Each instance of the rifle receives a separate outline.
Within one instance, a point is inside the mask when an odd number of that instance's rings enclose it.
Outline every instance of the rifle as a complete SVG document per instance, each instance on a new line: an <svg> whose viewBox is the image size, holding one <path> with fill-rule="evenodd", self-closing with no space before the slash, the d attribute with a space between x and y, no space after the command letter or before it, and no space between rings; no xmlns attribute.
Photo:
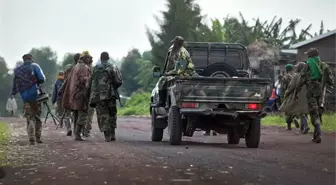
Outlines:
<svg viewBox="0 0 336 185"><path fill-rule="evenodd" d="M123 106L121 102L120 95L117 89L115 87L114 91L115 89L115 95L116 95L119 102L121 108Z"/></svg>

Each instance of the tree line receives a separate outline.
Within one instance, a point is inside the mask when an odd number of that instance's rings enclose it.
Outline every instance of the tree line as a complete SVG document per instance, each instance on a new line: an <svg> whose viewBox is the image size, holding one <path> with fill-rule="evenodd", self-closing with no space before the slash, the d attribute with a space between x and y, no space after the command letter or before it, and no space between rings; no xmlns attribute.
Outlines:
<svg viewBox="0 0 336 185"><path fill-rule="evenodd" d="M150 92L158 80L152 78L152 68L154 65L163 66L165 56L167 50L170 46L170 42L176 35L180 35L187 41L210 42L222 42L239 43L248 46L258 41L263 41L271 45L280 49L286 49L291 45L311 38L325 32L322 20L319 33L311 33L311 24L304 29L298 31L297 27L301 21L300 19L291 19L289 22L285 23L282 18L274 17L272 21L265 21L258 18L247 20L240 12L239 17L227 16L222 19L212 19L210 25L205 23L206 16L201 14L201 7L193 0L166 0L167 11L161 12L161 19L155 16L160 29L156 30L147 29L146 33L151 46L151 50L142 52L135 48L131 49L121 60L117 60L111 59L110 62L115 64L119 67L123 77L124 83L121 89L121 94L125 96L131 96L133 92L142 91ZM41 67L46 75L47 81L43 87L46 92L51 93L56 77L58 71L63 70L66 65L73 62L73 57L74 53L68 53L59 61L55 52L50 46L45 47L34 48L29 52L34 56L35 60ZM8 67L4 58L0 56L0 116L6 116L5 108L11 89L13 77ZM19 108L22 108L22 102L18 101ZM20 99L18 94L17 99Z"/></svg>

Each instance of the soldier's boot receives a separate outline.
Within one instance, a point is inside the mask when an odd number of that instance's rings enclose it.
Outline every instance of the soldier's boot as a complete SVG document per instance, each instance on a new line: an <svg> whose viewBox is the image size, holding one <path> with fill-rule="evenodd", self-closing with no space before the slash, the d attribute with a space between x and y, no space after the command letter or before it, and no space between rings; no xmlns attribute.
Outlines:
<svg viewBox="0 0 336 185"><path fill-rule="evenodd" d="M115 132L115 128L112 128L111 131L111 141L115 141L116 139Z"/></svg>
<svg viewBox="0 0 336 185"><path fill-rule="evenodd" d="M83 132L83 136L85 137L89 137L90 135L89 134L89 130L85 128Z"/></svg>
<svg viewBox="0 0 336 185"><path fill-rule="evenodd" d="M291 125L291 123L287 123L287 128L288 132L290 130L292 130Z"/></svg>
<svg viewBox="0 0 336 185"><path fill-rule="evenodd" d="M321 135L321 128L319 123L315 125L314 131L314 135L312 141L316 143L321 143L322 140Z"/></svg>
<svg viewBox="0 0 336 185"><path fill-rule="evenodd" d="M302 126L303 127L302 130L302 134L307 134L310 129L307 122L305 123L303 123Z"/></svg>
<svg viewBox="0 0 336 185"><path fill-rule="evenodd" d="M104 131L105 142L111 142L111 132L109 131Z"/></svg>
<svg viewBox="0 0 336 185"><path fill-rule="evenodd" d="M67 136L72 136L72 130L70 130L67 132Z"/></svg>
<svg viewBox="0 0 336 185"><path fill-rule="evenodd" d="M166 98L167 94L167 90L159 90L159 101L153 106L156 107L165 107Z"/></svg>
<svg viewBox="0 0 336 185"><path fill-rule="evenodd" d="M81 136L82 127L84 126L81 125L77 125L75 131L75 141L84 141L84 140Z"/></svg>
<svg viewBox="0 0 336 185"><path fill-rule="evenodd" d="M42 138L36 138L36 142L40 144L43 143L41 139Z"/></svg>
<svg viewBox="0 0 336 185"><path fill-rule="evenodd" d="M36 144L35 140L29 140L29 145L35 145Z"/></svg>

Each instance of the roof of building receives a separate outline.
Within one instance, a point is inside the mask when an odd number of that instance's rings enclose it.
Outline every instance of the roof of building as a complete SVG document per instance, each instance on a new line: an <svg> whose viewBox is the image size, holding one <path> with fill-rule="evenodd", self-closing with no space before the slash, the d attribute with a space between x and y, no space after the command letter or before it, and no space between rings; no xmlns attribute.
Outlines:
<svg viewBox="0 0 336 185"><path fill-rule="evenodd" d="M290 46L290 48L294 48L295 49L311 43L327 37L332 35L336 34L336 29L333 30L328 32L315 37L305 41L300 42Z"/></svg>

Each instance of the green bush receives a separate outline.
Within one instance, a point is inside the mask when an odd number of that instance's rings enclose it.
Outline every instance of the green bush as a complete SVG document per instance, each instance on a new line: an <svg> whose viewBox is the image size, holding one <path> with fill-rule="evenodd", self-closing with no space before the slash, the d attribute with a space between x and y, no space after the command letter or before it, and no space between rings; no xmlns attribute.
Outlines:
<svg viewBox="0 0 336 185"><path fill-rule="evenodd" d="M9 138L9 132L8 125L6 123L0 122L0 167L5 161L5 148Z"/></svg>
<svg viewBox="0 0 336 185"><path fill-rule="evenodd" d="M336 121L336 114L334 113L328 113L330 114L325 114L322 116L323 120L322 126L322 130L327 131L332 131L332 132L336 131L336 127L335 129L336 124L335 119ZM262 124L268 126L281 126L285 127L286 125L285 119L284 116L280 116L270 115L271 116L266 116L266 117L262 119ZM311 126L310 121L310 117L309 119L309 123Z"/></svg>
<svg viewBox="0 0 336 185"><path fill-rule="evenodd" d="M119 108L118 111L118 115L128 116L131 115L149 115L149 111L150 99L151 94L150 93L140 92L132 95L129 100L127 100L123 106L124 107Z"/></svg>

